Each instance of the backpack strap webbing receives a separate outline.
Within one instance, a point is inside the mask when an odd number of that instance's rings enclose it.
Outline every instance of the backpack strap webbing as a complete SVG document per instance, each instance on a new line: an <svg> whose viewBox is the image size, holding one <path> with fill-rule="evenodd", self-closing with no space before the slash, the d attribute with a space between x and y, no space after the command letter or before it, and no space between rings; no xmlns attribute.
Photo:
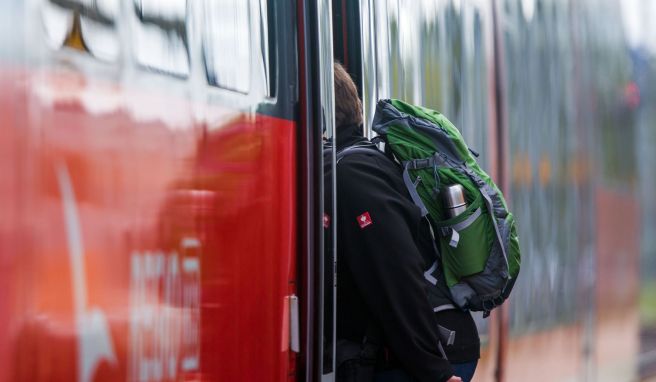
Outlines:
<svg viewBox="0 0 656 382"><path fill-rule="evenodd" d="M405 185L408 190L415 205L420 208L423 217L428 216L428 210L417 192L417 186L421 181L421 177L418 176L416 180L413 182L410 177L409 170L417 170L429 168L433 168L436 184L439 184L439 178L437 174L437 168L443 166L449 166L441 155L437 152L430 157L404 161L402 162L403 170L403 177Z"/></svg>
<svg viewBox="0 0 656 382"><path fill-rule="evenodd" d="M421 216L424 217L428 215L428 210L419 195L417 189L417 184L422 180L419 176L416 181L417 182L412 182L409 173L409 162L404 162L403 169L403 178L405 185L409 192L414 204L421 209Z"/></svg>
<svg viewBox="0 0 656 382"><path fill-rule="evenodd" d="M414 204L420 208L422 217L428 216L428 211L425 205L421 199L417 191L417 185L422 178L418 177L414 184L410 178L408 169L410 168L414 169L428 167L432 166L432 158L429 158L421 160L407 161L403 162L403 179L412 199ZM336 159L337 165L347 154L360 153L366 153L377 152L382 155L386 155L379 150L375 144L371 143L365 143L365 144L350 146L340 151L336 155ZM417 167L421 165L422 167Z"/></svg>
<svg viewBox="0 0 656 382"><path fill-rule="evenodd" d="M364 143L358 144L344 148L336 153L336 161L337 165L346 155L357 153L366 153L377 152L384 155L377 147L374 143L366 142Z"/></svg>
<svg viewBox="0 0 656 382"><path fill-rule="evenodd" d="M412 170L416 170L428 168L443 167L450 167L444 158L437 152L429 158L423 158L408 160L402 163L407 164L408 168Z"/></svg>

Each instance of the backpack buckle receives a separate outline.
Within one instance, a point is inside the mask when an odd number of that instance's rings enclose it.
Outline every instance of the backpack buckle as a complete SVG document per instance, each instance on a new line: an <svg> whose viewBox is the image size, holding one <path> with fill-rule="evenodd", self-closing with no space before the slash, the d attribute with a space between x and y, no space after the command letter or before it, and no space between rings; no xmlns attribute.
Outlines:
<svg viewBox="0 0 656 382"><path fill-rule="evenodd" d="M430 158L424 158L422 159L416 159L411 162L412 164L413 169L421 169L429 167L432 167Z"/></svg>
<svg viewBox="0 0 656 382"><path fill-rule="evenodd" d="M482 300L482 304L484 312L483 318L487 318L490 314L491 310L501 305L504 301L504 300L503 296L495 296L497 297L493 297Z"/></svg>

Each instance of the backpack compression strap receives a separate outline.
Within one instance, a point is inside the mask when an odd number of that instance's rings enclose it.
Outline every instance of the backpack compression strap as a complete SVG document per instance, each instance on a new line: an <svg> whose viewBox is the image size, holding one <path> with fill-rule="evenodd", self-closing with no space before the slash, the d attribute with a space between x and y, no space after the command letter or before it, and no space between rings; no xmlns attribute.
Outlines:
<svg viewBox="0 0 656 382"><path fill-rule="evenodd" d="M410 194L415 205L419 207L422 213L422 217L428 215L428 211L425 205L421 199L417 191L417 186L422 178L418 176L414 182L410 178L409 170L415 170L427 168L431 168L435 169L438 164L443 164L445 163L442 157L437 152L434 155L428 158L403 161L402 164L404 169L403 174L404 182ZM440 180L439 179L436 174L436 181Z"/></svg>

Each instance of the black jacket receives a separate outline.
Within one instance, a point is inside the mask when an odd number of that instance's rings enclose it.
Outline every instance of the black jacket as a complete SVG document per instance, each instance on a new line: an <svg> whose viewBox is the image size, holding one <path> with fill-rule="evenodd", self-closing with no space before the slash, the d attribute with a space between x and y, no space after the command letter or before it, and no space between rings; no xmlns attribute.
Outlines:
<svg viewBox="0 0 656 382"><path fill-rule="evenodd" d="M386 345L405 370L421 381L445 381L454 374L449 362L442 358L438 349L438 322L432 308L444 302L450 303L443 279L436 285L430 284L423 275L436 260L428 224L412 201L403 182L400 165L373 150L369 152L359 152L345 156L339 163L337 174L337 254L337 291L338 295L337 338L361 342L372 322L380 328ZM461 315L467 321L468 337L475 336L475 344L469 346L465 355L460 357L460 362L478 359L478 334L469 313L451 310L446 316ZM349 127L338 130L337 150L356 144L366 143L359 128Z"/></svg>

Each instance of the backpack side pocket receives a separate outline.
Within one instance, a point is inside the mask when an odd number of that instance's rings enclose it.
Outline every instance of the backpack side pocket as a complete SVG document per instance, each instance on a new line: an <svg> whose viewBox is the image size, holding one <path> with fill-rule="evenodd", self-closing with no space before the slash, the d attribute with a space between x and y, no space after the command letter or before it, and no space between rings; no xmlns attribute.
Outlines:
<svg viewBox="0 0 656 382"><path fill-rule="evenodd" d="M438 240L447 284L450 288L463 278L483 271L485 267L493 240L489 236L491 220L488 212L483 203L479 194L462 214L450 219L438 222L436 225L439 231Z"/></svg>

